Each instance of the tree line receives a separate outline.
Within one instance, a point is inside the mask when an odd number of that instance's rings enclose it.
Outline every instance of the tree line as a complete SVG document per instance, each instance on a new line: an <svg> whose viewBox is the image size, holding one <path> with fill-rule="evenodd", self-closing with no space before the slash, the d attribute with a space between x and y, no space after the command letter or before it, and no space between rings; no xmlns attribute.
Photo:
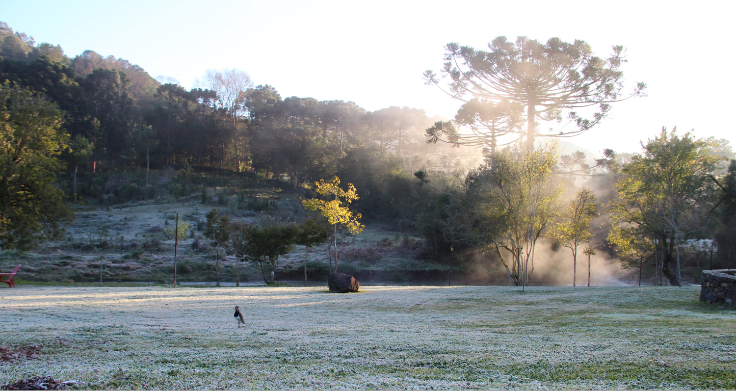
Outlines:
<svg viewBox="0 0 737 392"><path fill-rule="evenodd" d="M607 150L592 172L582 153L561 157L554 145L535 145L536 137L572 136L588 130L604 119L616 101L644 95L645 83L638 83L631 94L623 94L621 65L625 62L622 47L615 46L607 59L596 57L585 42L566 43L556 38L542 43L520 36L514 43L501 36L490 43L488 52L449 43L442 74L448 81L447 93L462 102L454 121L429 118L422 109L391 107L370 112L353 102L282 96L270 85L254 85L247 73L237 70L209 70L190 91L175 83L161 84L128 62L88 51L72 59L49 55L46 47L4 25L0 65L7 140L15 138L16 126L38 134L47 145L48 170L58 173L62 168L54 156L66 161L75 199L78 168L88 172L134 168L179 168L186 180L193 169L254 174L297 186L336 176L354 185L361 197L353 208L370 218L392 218L403 232L413 228L425 237L429 254L451 263L465 263L469 250L501 262L512 285L528 285L535 268L535 248L543 236L572 251L574 285L579 245L588 244L583 253L591 257L597 249L622 258L628 266L647 261L672 284L681 284L679 247L691 238L716 238L728 261L734 259L734 162L728 172L724 166L724 148L712 140L665 132L643 144L642 154L626 155ZM28 192L20 190L3 200L3 248L22 232L21 208L12 209ZM468 172L463 170L462 151L448 147L483 147L485 162ZM49 124L28 124L15 99L48 114ZM574 124L576 129L564 132L545 132L540 129L555 122ZM23 165L9 165L2 178L6 183L17 177ZM585 188L575 192L575 176L591 176ZM604 235L591 223L603 214L607 219ZM425 72L426 82L440 87L440 78L432 71ZM6 156L13 157L12 148L6 147ZM33 233L42 223L26 228Z"/></svg>

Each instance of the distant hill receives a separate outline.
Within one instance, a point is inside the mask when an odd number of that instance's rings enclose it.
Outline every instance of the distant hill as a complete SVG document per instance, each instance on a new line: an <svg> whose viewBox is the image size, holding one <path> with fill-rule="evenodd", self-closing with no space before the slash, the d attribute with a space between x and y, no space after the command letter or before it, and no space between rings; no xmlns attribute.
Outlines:
<svg viewBox="0 0 737 392"><path fill-rule="evenodd" d="M565 139L553 138L545 138L541 137L536 139L536 145L538 146L543 143L551 141L555 139L560 147L561 151L561 155L568 155L573 153L577 151L583 152L586 156L586 162L591 166L596 165L595 160L603 157L602 153L595 153L585 148L575 144Z"/></svg>
<svg viewBox="0 0 737 392"><path fill-rule="evenodd" d="M60 46L47 43L41 43L35 46L35 41L33 37L21 32L15 32L9 27L7 23L0 21L0 56L6 59L21 61L32 61L44 55L55 61L66 65L70 65L71 61L64 53Z"/></svg>
<svg viewBox="0 0 737 392"><path fill-rule="evenodd" d="M60 46L47 43L41 43L36 45L33 37L21 32L15 31L5 22L0 22L0 56L5 59L26 62L34 61L42 56L47 56L52 61L69 66L74 70L75 76L85 77L95 69L110 69L123 72L131 82L129 90L133 101L146 100L151 98L160 84L157 80L150 76L143 68L128 61L111 55L105 57L92 50L87 50L71 59L66 55Z"/></svg>

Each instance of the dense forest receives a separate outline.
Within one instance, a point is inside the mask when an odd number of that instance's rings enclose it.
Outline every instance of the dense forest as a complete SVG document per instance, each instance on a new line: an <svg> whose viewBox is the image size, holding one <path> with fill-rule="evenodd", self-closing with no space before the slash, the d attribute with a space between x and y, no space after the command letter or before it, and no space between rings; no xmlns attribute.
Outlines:
<svg viewBox="0 0 737 392"><path fill-rule="evenodd" d="M672 284L681 284L679 245L689 240L716 239L720 267L734 266L734 154L726 142L663 131L645 143L640 154L618 154L609 150L592 166L582 152L561 156L554 144L535 146L534 139L550 135L536 134L535 118L560 117L559 108L553 107L550 113L533 113L524 100L509 101L492 94L485 99L467 99L454 120L431 117L422 109L395 106L369 112L356 103L339 100L320 101L307 97L282 97L275 86L254 84L246 72L234 69L209 70L190 91L175 83L161 83L140 67L113 56L104 57L90 49L70 59L58 45L40 43L0 22L0 74L7 116L15 117L9 102L16 96L31 106L43 101L55 105L58 132L66 138L55 145L60 164L47 166L54 176L54 187L67 203L112 203L117 201L158 199L165 192L179 198L201 193L204 187L266 180L309 198L316 196L311 184L338 176L343 183L353 184L361 197L351 206L368 221L385 222L403 232L413 231L426 240L424 256L449 263L470 263L482 257L502 264L512 284L525 284L534 269L534 251L538 238L548 238L554 248L570 248L575 260L579 244L590 244L585 253L605 252L621 259L626 266L636 266L645 259ZM33 228L10 225L11 214L4 211L0 248L34 247ZM580 132L587 131L603 118L618 95L605 85L597 98L601 108L592 121L570 115ZM56 225L41 219L32 225L54 232L74 215L57 206ZM460 96L472 90L460 79L450 81L450 89ZM684 169L667 178L647 175L669 168ZM505 146L500 141L504 135L517 133L519 137ZM464 56L464 50L449 45L449 56ZM3 196L3 210L12 210L12 196ZM155 173L170 173L171 180L164 185ZM433 73L426 74L428 83L440 84ZM688 179L680 185L667 182L676 177ZM6 193L11 175L2 174ZM612 70L601 78L620 78ZM463 135L459 126L470 126L471 132ZM450 77L463 74L447 68ZM656 198L671 193L670 200ZM12 142L12 131L4 142Z"/></svg>

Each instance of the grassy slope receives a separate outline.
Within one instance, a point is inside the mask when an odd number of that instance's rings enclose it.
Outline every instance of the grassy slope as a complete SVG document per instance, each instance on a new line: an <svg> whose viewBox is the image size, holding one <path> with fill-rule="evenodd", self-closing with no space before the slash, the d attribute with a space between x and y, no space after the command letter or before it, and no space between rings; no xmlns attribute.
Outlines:
<svg viewBox="0 0 737 392"><path fill-rule="evenodd" d="M613 288L530 287L525 293L513 287L363 287L360 293L342 295L328 293L322 288L189 288L169 289L160 287L124 288L39 287L26 286L15 289L0 289L0 346L15 348L36 344L42 346L37 358L0 363L0 385L33 375L50 375L62 381L79 380L78 387L94 389L198 389L215 388L238 389L426 389L500 388L510 389L735 389L735 310L698 302L698 288L651 287ZM240 305L247 317L247 328L237 328L232 316L233 305Z"/></svg>
<svg viewBox="0 0 737 392"><path fill-rule="evenodd" d="M39 282L99 282L101 261L103 265L103 281L108 282L125 281L164 283L172 281L174 239L164 236L163 229L173 227L176 212L180 214L180 220L189 223L200 243L199 249L193 249L194 238L179 239L177 280L181 282L215 282L215 250L204 236L204 226L197 230L197 221L205 222L205 214L214 207L245 222L253 222L263 218L266 214L238 209L237 196L230 196L225 203L209 202L203 205L195 196L177 201L171 199L161 202L134 202L108 207L78 207L76 211L77 219L70 225L63 240L45 243L40 249L30 252L0 251L0 271L11 270L17 263L23 265L16 278ZM400 235L382 228L381 224L373 224L357 236L340 236L341 251L351 246L374 251L352 259L353 268L385 270L423 268L446 268L433 262L414 260L415 251L402 248ZM265 195L280 195L277 210L269 213L274 216L290 220L305 214L297 195L263 191ZM279 264L280 270L300 270L305 257L304 247L299 246L291 253L280 258ZM236 282L236 257L225 257L221 248L221 281ZM252 265L241 263L239 270L241 281L263 282L260 270ZM325 245L313 248L309 256L310 262L323 264L327 272L327 256ZM389 248L376 245L382 239L388 239L392 244ZM324 279L325 273L311 273L310 279ZM420 239L412 238L413 244L417 245ZM158 246L148 246L157 240Z"/></svg>

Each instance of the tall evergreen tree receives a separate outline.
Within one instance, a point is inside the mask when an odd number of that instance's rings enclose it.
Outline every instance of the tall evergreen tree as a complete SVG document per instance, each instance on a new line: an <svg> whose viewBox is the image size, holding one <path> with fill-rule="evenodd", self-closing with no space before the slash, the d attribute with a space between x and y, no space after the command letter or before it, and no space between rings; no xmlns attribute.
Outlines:
<svg viewBox="0 0 737 392"><path fill-rule="evenodd" d="M556 38L551 38L544 44L526 37L518 37L515 42L508 41L506 37L499 36L490 43L488 52L452 43L446 45L446 60L442 73L450 79L447 94L463 102L470 102L473 98L500 103L506 100L524 105L527 125L525 133L528 151L533 152L535 136L573 136L590 129L605 117L611 109L611 103L622 101L623 73L620 68L625 61L623 46L613 46L613 54L605 59L595 56L588 44L580 40L568 43ZM546 132L538 127L540 121L561 121L565 112L565 117L576 123L577 129L565 132L559 131ZM429 70L424 73L426 83L439 85L439 80L433 71ZM645 83L638 83L632 94L627 97L643 95ZM592 108L591 118L585 118L580 111Z"/></svg>

